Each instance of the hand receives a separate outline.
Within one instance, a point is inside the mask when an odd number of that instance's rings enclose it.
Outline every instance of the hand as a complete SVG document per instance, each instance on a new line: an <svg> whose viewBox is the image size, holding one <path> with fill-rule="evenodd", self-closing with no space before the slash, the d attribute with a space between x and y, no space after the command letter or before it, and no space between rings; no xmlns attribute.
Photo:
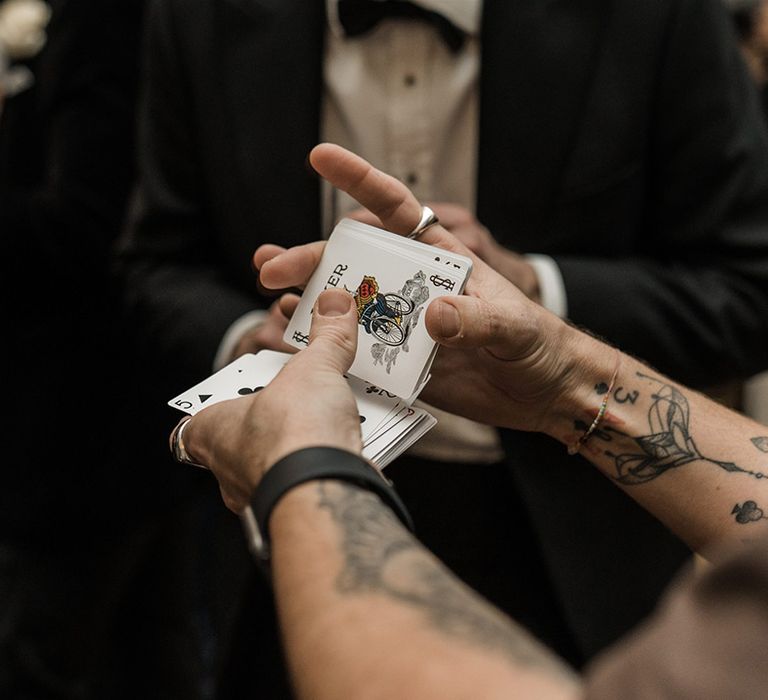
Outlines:
<svg viewBox="0 0 768 700"><path fill-rule="evenodd" d="M243 334L238 341L233 350L228 362L248 353L256 353L263 349L267 349L284 352L296 352L296 349L284 342L283 335L289 321L299 301L299 296L292 294L285 294L271 305L267 316L263 322Z"/></svg>
<svg viewBox="0 0 768 700"><path fill-rule="evenodd" d="M210 468L218 480L223 499L228 508L239 514L249 503L251 496L266 471L284 456L304 447L331 446L359 453L362 446L357 405L344 375L353 361L357 343L357 313L351 296L340 290L328 290L318 297L311 326L309 346L295 355L265 389L250 396L222 402L205 409L191 419L184 432L185 446L192 460Z"/></svg>
<svg viewBox="0 0 768 700"><path fill-rule="evenodd" d="M471 251L521 290L524 294L537 303L541 301L538 276L534 268L526 261L525 257L498 244L488 229L480 223L470 211L461 205L445 202L426 202L438 217L442 226L451 233ZM351 212L347 217L382 228L382 222L376 215L363 207Z"/></svg>
<svg viewBox="0 0 768 700"><path fill-rule="evenodd" d="M562 397L573 380L574 364L569 352L575 344L584 342L587 337L528 299L522 292L493 270L439 224L428 229L420 238L422 242L467 255L473 259L474 267L463 297L439 297L428 306L425 316L426 329L442 345L432 370L432 378L422 395L427 402L456 414L495 425L546 432L554 435L557 430L551 406ZM421 208L415 197L400 181L377 170L364 160L339 146L322 144L311 150L310 161L317 172L335 186L348 193L377 216L388 230L402 234L409 233L420 219ZM319 262L325 243L316 242L286 250L264 245L255 252L254 260L261 273L261 282L268 288L302 287Z"/></svg>

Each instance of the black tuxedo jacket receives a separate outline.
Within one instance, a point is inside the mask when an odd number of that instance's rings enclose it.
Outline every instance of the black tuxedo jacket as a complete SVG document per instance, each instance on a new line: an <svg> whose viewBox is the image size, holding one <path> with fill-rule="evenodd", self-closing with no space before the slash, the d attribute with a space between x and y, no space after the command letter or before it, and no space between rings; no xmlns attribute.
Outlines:
<svg viewBox="0 0 768 700"><path fill-rule="evenodd" d="M38 536L50 539L76 521L87 520L114 504L114 473L105 459L104 437L110 412L104 411L101 401L111 400L110 387L120 363L112 334L117 305L110 281L110 250L119 233L134 175L135 106L139 71L139 49L143 2L139 0L53 0L47 45L27 64L36 78L32 88L6 100L0 122L0 222L6 364L3 393L8 403L6 458L0 495L0 536Z"/></svg>
<svg viewBox="0 0 768 700"><path fill-rule="evenodd" d="M758 105L718 0L486 0L482 29L481 113L478 182L478 217L501 242L519 251L552 254L563 273L571 318L682 381L703 384L752 373L768 364L768 144ZM270 302L258 295L250 257L260 243L300 244L320 237L319 184L304 165L309 149L319 141L325 3L295 0L157 0L148 25L146 92L141 119L141 177L132 221L121 249L127 299L141 343L161 375L165 399L207 374L224 331L241 314ZM546 440L510 434L510 462L555 582L560 604L587 656L608 642L646 613L687 551L585 462Z"/></svg>
<svg viewBox="0 0 768 700"><path fill-rule="evenodd" d="M102 402L120 395L113 382L121 365L111 325L119 307L110 278L111 248L119 233L134 175L135 113L143 0L50 0L52 12L45 48L26 63L36 78L32 88L6 100L0 120L0 222L3 301L5 373L2 392L7 402L5 461L0 499L0 536L54 540L76 522L88 527L98 513L100 529L117 501L114 485L120 478L106 459L105 432L115 412L104 410Z"/></svg>

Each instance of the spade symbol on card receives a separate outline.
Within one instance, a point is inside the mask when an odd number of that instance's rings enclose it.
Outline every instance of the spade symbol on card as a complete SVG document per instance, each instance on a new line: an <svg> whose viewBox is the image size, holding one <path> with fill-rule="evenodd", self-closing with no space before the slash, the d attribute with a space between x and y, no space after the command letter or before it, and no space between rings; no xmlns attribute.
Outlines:
<svg viewBox="0 0 768 700"><path fill-rule="evenodd" d="M212 394L207 394L205 395L198 395L199 400L201 404L203 403L212 397Z"/></svg>

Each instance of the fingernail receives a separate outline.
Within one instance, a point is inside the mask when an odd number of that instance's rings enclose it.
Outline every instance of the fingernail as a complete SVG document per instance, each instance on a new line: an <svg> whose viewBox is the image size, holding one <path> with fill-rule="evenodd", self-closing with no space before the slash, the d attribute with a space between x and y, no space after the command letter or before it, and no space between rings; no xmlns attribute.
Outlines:
<svg viewBox="0 0 768 700"><path fill-rule="evenodd" d="M317 313L321 316L328 317L335 317L344 315L349 312L352 301L352 297L348 294L340 290L325 292L318 297L316 309Z"/></svg>
<svg viewBox="0 0 768 700"><path fill-rule="evenodd" d="M441 336L446 339L452 338L459 334L461 327L461 320L458 312L452 304L443 301L439 308L439 316Z"/></svg>

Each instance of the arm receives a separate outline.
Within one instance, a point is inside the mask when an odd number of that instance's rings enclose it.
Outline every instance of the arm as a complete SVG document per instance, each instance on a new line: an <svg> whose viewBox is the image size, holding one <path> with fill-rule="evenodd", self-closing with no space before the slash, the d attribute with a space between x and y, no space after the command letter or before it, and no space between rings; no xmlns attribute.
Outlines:
<svg viewBox="0 0 768 700"><path fill-rule="evenodd" d="M572 698L578 695L578 683L574 674L522 629L465 586L404 529L388 508L373 494L340 482L313 482L292 490L278 505L269 524L274 544L273 569L278 608L290 665L299 698L382 697L455 698L462 697L505 698L515 697Z"/></svg>
<svg viewBox="0 0 768 700"><path fill-rule="evenodd" d="M343 697L496 698L582 698L581 683L572 672L516 625L463 585L411 536L377 496L353 485L321 479L293 488L277 502L270 521L273 582L285 647L297 697L318 699ZM241 510L270 464L300 448L321 443L352 450L359 449L359 431L350 393L342 377L354 357L357 333L355 306L344 292L332 290L319 297L309 343L261 393L205 409L191 420L185 435L192 458L210 466L219 479L226 502L236 511ZM677 697L725 697L737 687L761 689L764 677L761 655L765 637L764 593L768 572L755 551L707 573L702 580L675 591L651 624L632 638L611 649L587 671L585 698L664 696L667 691ZM304 387L309 383L324 389L307 397Z"/></svg>
<svg viewBox="0 0 768 700"><path fill-rule="evenodd" d="M671 17L652 106L645 215L639 226L637 255L617 260L572 254L553 255L564 278L570 319L688 384L707 387L724 380L748 376L764 368L768 331L768 139L757 95L744 67L726 15L719 1L679 0Z"/></svg>
<svg viewBox="0 0 768 700"><path fill-rule="evenodd" d="M185 49L178 28L185 25L177 15L176 3L169 0L155 0L149 4L144 51L143 93L139 105L139 180L126 234L121 242L119 263L127 308L137 336L155 342L154 352L183 376L197 377L211 367L219 345L228 328L238 319L258 305L258 297L236 288L227 280L219 254L217 236L211 216L207 185L210 176L204 168L199 137L194 128L196 107L192 92L194 77L184 59L193 49Z"/></svg>
<svg viewBox="0 0 768 700"><path fill-rule="evenodd" d="M567 215L567 205L555 218L553 237L562 243L551 251L555 263L546 270L553 279L540 277L542 266L498 244L493 236L514 247L516 238L513 219L489 232L468 210L448 203L429 203L439 216L442 224L471 250L535 301L540 293L550 310L560 313L686 383L709 386L750 375L765 367L768 332L768 148L761 110L719 0L683 0L663 4L669 9L663 44L654 64L634 65L616 44L604 48L623 59L615 63L621 83L635 83L639 71L654 72L647 97L633 108L639 135L628 129L629 118L604 109L600 117L608 120L642 152L641 167L625 206L638 212L636 220L630 214L620 233L601 231L604 247L578 245L583 232L558 230L558 226L571 227L578 215ZM615 145L596 150L593 160L609 162L619 154ZM599 126L585 122L584 142L600 141ZM536 242L529 242L529 252L537 252ZM601 206L587 201L581 207Z"/></svg>
<svg viewBox="0 0 768 700"><path fill-rule="evenodd" d="M577 697L581 689L573 676L515 625L456 580L398 524L393 514L372 493L326 479L297 486L279 500L270 519L275 593L290 666L299 697ZM595 387L614 371L614 351L542 309L477 258L466 296L439 299L428 307L426 322L431 334L442 343L443 367L435 367L435 396L452 411L454 401L517 428L545 431L569 444L575 440L574 421L593 418ZM356 308L351 297L340 290L328 290L317 298L308 348L295 355L271 383L256 395L212 405L190 420L184 437L191 460L210 466L219 481L226 504L237 513L243 510L266 470L284 456L305 447L324 445L360 452L360 435L354 401L343 377L354 359L358 331ZM706 542L731 536L731 523L724 523L719 506L746 496L740 485L718 481L722 473L759 484L749 495L763 501L765 482L746 461L741 438L753 433L754 423L718 408L702 396L677 388L690 405L653 418L651 428L657 433L682 411L666 445L683 445L695 458L668 466L657 459L631 475L643 492L635 497L686 535ZM326 145L315 148L310 159L318 172L377 213L390 230L408 232L420 218L420 206L404 186L343 149ZM632 405L640 410L611 410L609 425L617 433L614 454L639 448L653 404L670 396L682 407L681 400L659 376L633 389L647 369L624 355L611 396L619 406ZM255 256L267 286L291 286L305 282L321 257L323 242L283 251L259 249ZM467 254L467 250L438 225L423 233L422 241ZM605 450L595 450L595 462L609 473L619 462ZM711 430L726 424L734 437L733 445ZM696 465L701 478L670 479L675 476ZM701 509L695 499L707 498L713 509ZM318 390L308 395L304 389L309 383ZM597 689L591 697L612 697ZM749 440L758 449L765 443Z"/></svg>
<svg viewBox="0 0 768 700"><path fill-rule="evenodd" d="M573 352L568 377L549 410L545 432L567 445L574 445L592 423L603 400L607 401L607 412L596 430L580 451L584 457L696 551L705 554L718 548L725 541L748 541L768 532L768 429L672 381L629 356L621 354L618 374L608 397L608 385L615 369L615 353L598 341L573 329L569 345Z"/></svg>
<svg viewBox="0 0 768 700"><path fill-rule="evenodd" d="M749 375L765 367L768 331L768 141L755 90L746 73L719 0L680 0L663 4L668 17L663 44L654 63L635 65L615 44L606 48L627 59L628 70L620 60L615 68L625 84L636 80L640 71L653 86L637 88L646 97L632 109L638 134L628 126L630 118L604 109L602 115L639 150L639 171L626 196L625 206L638 212L615 234L607 223L593 238L604 242L601 248L591 239L582 247L577 240L585 231L577 234L565 203L555 216L553 236L562 243L551 252L563 281L569 318L685 382L704 387ZM533 299L537 299L537 278L528 259L500 246L491 234L508 244L516 240L513 221L490 232L468 211L448 203L430 203L444 226L477 255ZM615 146L596 147L591 160L609 162L622 152ZM613 143L594 135L595 123L585 122L584 143ZM620 194L603 193L618 208ZM377 217L356 212L355 216L375 223ZM579 207L599 206L586 199Z"/></svg>
<svg viewBox="0 0 768 700"><path fill-rule="evenodd" d="M768 539L763 539L752 548L725 556L722 562L700 574L689 571L672 586L655 613L642 627L600 655L585 671L585 699L609 698L671 700L717 700L728 697L760 697L768 686L768 668L765 663L765 650L768 646L768 603L765 593L768 588Z"/></svg>
<svg viewBox="0 0 768 700"><path fill-rule="evenodd" d="M464 296L438 298L426 309L425 322L430 333L442 346L432 370L432 379L421 396L430 404L472 419L514 429L542 432L570 446L591 423L603 397L614 371L616 351L542 309L475 256L474 267ZM761 507L768 506L768 457L758 448L766 429L669 380L626 355L621 360L606 420L582 453L642 505L676 532L688 545L706 552L721 539L743 539L768 526L768 520L751 520ZM420 205L403 184L373 169L367 162L338 147L324 144L312 152L312 164L318 172L380 216L387 229L406 234L420 218ZM323 249L321 243L276 254L261 249L255 253L264 284L278 288L302 284L312 272ZM438 225L429 229L420 240L472 256L465 247Z"/></svg>
<svg viewBox="0 0 768 700"><path fill-rule="evenodd" d="M460 582L409 534L385 504L373 493L339 481L318 480L293 488L277 502L269 522L274 587L287 655L298 696L313 699L348 697L401 697L442 698L475 696L504 698L517 691L522 697L575 698L579 685L573 673L521 629ZM185 447L193 460L209 466L219 479L225 502L235 513L242 510L270 466L288 454L306 447L322 445L360 452L360 430L355 403L343 375L353 361L358 330L356 308L350 296L338 289L321 294L315 307L308 348L296 355L264 390L250 397L219 403L193 416L184 432ZM306 393L308 384L318 390Z"/></svg>
<svg viewBox="0 0 768 700"><path fill-rule="evenodd" d="M277 502L270 520L273 582L285 648L297 697L318 699L343 697L494 698L582 698L581 683L571 672L525 632L463 585L411 536L376 494L335 480L317 480L292 488ZM234 511L241 511L269 466L294 451L319 444L359 451L360 440L352 396L342 376L354 358L357 334L355 305L343 291L331 290L318 298L309 347L297 354L263 392L208 408L191 419L184 437L192 460L209 465L219 480L225 500ZM674 692L674 697L725 697L736 687L760 688L764 674L760 656L765 639L765 583L768 572L754 553L710 572L693 590L679 591L647 630L612 650L588 671L586 698L663 696L661 692ZM308 383L322 389L308 396L304 390ZM705 687L698 679L709 673Z"/></svg>
<svg viewBox="0 0 768 700"><path fill-rule="evenodd" d="M272 547L273 582L286 652L298 698L394 697L581 698L580 683L572 672L516 625L462 584L411 536L376 495L349 484L328 480L308 482L289 491L276 505L269 524ZM267 388L257 395L219 404L201 412L191 421L185 436L192 459L210 466L220 481L225 500L233 510L240 511L270 464L300 448L320 444L359 450L359 430L343 375L354 357L357 332L355 306L345 293L334 289L318 299L309 348L296 356ZM761 687L760 651L764 636L765 569L754 554L710 573L692 590L677 591L648 629L615 648L588 671L586 698L613 697L644 689L655 696L674 688L675 697L723 697L734 688L732 669L744 671L736 676L739 686ZM585 335L584 355L566 345L580 364L601 348ZM703 694L696 680L713 669L722 669L725 657L728 674L715 673L705 686L710 695ZM307 397L304 388L308 383L323 389ZM592 392L573 392L589 405ZM564 404L567 415L584 407ZM692 404L710 406L711 402L693 397ZM605 368L596 362L595 377ZM674 686L664 681L667 675L675 679ZM738 425L731 413L726 419Z"/></svg>

